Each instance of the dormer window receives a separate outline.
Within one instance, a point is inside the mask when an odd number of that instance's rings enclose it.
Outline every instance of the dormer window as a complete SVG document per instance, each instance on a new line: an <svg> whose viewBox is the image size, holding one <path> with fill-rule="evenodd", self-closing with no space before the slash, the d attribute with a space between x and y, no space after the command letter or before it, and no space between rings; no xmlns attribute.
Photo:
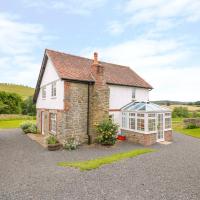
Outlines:
<svg viewBox="0 0 200 200"><path fill-rule="evenodd" d="M42 99L46 99L46 86L45 86L43 87L42 88Z"/></svg>
<svg viewBox="0 0 200 200"><path fill-rule="evenodd" d="M136 98L136 88L132 88L132 100L135 100Z"/></svg>
<svg viewBox="0 0 200 200"><path fill-rule="evenodd" d="M51 91L51 95L52 97L56 97L56 82L53 82L52 84Z"/></svg>

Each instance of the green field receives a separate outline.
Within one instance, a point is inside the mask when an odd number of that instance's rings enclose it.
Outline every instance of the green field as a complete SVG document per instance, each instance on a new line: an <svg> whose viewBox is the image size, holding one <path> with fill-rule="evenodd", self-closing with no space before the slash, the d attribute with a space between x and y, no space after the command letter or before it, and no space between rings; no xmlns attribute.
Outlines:
<svg viewBox="0 0 200 200"><path fill-rule="evenodd" d="M12 120L0 121L0 129L6 129L19 128L20 127L20 123L21 124L24 122L30 122L34 123L37 121L35 120L24 120L20 119L22 120Z"/></svg>
<svg viewBox="0 0 200 200"><path fill-rule="evenodd" d="M183 118L173 118L172 122L173 130L179 133L180 133L191 136L196 138L200 138L200 128L190 129L188 129L184 128Z"/></svg>
<svg viewBox="0 0 200 200"><path fill-rule="evenodd" d="M34 92L34 88L33 88L26 86L19 85L13 84L0 83L0 91L3 91L11 93L16 93L20 95L23 99L25 99L29 96L33 96Z"/></svg>
<svg viewBox="0 0 200 200"><path fill-rule="evenodd" d="M0 129L6 129L15 128L19 128L22 123L27 121L35 123L36 121L36 117L34 116L35 117L23 115L7 115L1 114L0 117Z"/></svg>

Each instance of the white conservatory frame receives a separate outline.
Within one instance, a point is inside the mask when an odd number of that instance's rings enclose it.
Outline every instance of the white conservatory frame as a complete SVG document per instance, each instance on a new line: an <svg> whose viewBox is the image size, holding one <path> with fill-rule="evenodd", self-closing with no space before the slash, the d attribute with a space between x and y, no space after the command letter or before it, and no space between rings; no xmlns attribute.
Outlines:
<svg viewBox="0 0 200 200"><path fill-rule="evenodd" d="M160 106L153 103L147 102L132 102L124 106L121 110L121 117L122 121L121 128L124 130L132 131L138 133L147 134L158 133L159 123L159 117L161 117L162 121L161 125L162 129L160 129L160 131L162 130L163 132L163 138L164 136L164 132L166 131L172 130L171 119L171 111L168 109ZM149 130L150 126L149 127L150 123L151 123L153 130ZM140 125L141 123L141 126L138 130L138 125Z"/></svg>

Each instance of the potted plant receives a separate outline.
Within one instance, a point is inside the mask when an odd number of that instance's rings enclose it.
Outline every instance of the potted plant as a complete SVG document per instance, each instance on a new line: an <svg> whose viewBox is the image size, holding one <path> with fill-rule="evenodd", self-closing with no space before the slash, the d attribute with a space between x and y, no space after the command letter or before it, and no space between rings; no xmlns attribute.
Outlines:
<svg viewBox="0 0 200 200"><path fill-rule="evenodd" d="M104 121L97 125L97 131L99 134L97 138L97 140L100 144L105 145L114 145L116 141L116 134L118 130L118 125L113 123L111 120L104 120Z"/></svg>
<svg viewBox="0 0 200 200"><path fill-rule="evenodd" d="M60 143L57 139L56 136L52 135L47 138L47 142L48 150L51 151L59 150L61 148L61 144Z"/></svg>
<svg viewBox="0 0 200 200"><path fill-rule="evenodd" d="M80 143L77 137L74 137L72 134L72 136L68 138L64 141L64 146L63 144L64 149L71 150L76 150L80 144Z"/></svg>

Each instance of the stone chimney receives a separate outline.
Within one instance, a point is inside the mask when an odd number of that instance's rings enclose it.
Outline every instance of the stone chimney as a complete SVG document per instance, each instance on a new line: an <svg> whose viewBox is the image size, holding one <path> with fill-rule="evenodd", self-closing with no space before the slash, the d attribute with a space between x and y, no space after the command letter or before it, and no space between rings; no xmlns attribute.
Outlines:
<svg viewBox="0 0 200 200"><path fill-rule="evenodd" d="M92 67L92 74L95 79L97 84L106 84L104 74L104 67L100 62L99 64L98 57L98 53L96 52L94 52L94 57Z"/></svg>
<svg viewBox="0 0 200 200"><path fill-rule="evenodd" d="M109 88L107 84L106 85L105 73L105 69L103 65L99 62L98 58L98 54L96 51L94 54L93 62L91 66L91 71L92 75L96 82L92 85L90 85L90 112L89 116L90 120L89 130L91 137L92 142L94 141L97 136L96 128L96 124L98 124L107 118L108 120L109 114Z"/></svg>

